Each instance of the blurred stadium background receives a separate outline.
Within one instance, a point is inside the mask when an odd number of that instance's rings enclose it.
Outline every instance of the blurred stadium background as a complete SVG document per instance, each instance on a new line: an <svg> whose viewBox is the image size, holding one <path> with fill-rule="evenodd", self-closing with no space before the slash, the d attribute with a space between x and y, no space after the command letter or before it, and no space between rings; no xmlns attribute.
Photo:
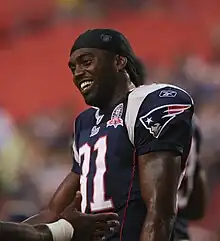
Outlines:
<svg viewBox="0 0 220 241"><path fill-rule="evenodd" d="M7 220L18 221L36 212L43 207L71 167L70 143L73 118L86 107L79 94L73 85L70 72L67 66L69 50L77 35L88 28L97 27L108 27L120 30L129 38L138 56L142 58L148 69L148 83L153 81L175 83L187 89L195 99L196 107L196 112L199 118L204 140L201 159L208 176L209 194L209 202L205 218L201 221L192 223L190 228L193 241L220 241L220 161L219 157L220 151L220 24L220 0L8 0L0 2L0 134L0 220Z"/></svg>

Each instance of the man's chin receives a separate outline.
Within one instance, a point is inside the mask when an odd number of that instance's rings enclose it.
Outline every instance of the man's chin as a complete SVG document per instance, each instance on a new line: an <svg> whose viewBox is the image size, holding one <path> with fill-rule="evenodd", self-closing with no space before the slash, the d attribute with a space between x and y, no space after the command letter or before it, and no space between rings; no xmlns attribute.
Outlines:
<svg viewBox="0 0 220 241"><path fill-rule="evenodd" d="M84 97L84 99L85 103L90 106L96 106L97 103L96 102L94 97L92 96L87 95L82 97Z"/></svg>
<svg viewBox="0 0 220 241"><path fill-rule="evenodd" d="M87 105L96 107L100 108L104 108L102 107L105 106L106 100L106 96L100 95L98 91L94 91L94 90L91 92L83 95L85 102Z"/></svg>

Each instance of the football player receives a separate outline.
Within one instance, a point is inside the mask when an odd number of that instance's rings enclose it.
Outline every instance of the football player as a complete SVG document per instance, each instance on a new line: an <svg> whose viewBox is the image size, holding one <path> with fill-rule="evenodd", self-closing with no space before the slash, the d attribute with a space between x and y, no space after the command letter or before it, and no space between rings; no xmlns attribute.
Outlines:
<svg viewBox="0 0 220 241"><path fill-rule="evenodd" d="M118 213L120 220L120 230L114 234L106 233L106 239L110 241L170 241L177 212L177 191L183 176L192 140L192 118L194 111L193 101L188 93L180 88L166 84L154 84L142 86L142 71L134 53L127 39L120 32L110 29L93 29L85 32L76 39L70 51L69 67L73 75L74 83L90 107L76 118L74 126L73 159L72 170L57 190L47 208L34 217L26 221L31 223L51 221L69 204L74 197L77 190L82 190L82 212L95 214L110 210Z"/></svg>

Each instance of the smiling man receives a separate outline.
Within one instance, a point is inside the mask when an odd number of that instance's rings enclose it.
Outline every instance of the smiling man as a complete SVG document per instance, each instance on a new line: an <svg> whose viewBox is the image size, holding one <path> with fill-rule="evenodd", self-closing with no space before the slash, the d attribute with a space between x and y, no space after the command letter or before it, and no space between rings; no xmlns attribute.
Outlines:
<svg viewBox="0 0 220 241"><path fill-rule="evenodd" d="M110 210L118 213L121 225L119 232L115 233L105 233L108 241L170 241L176 214L176 200L177 192L185 166L191 143L192 135L192 128L193 102L188 93L177 87L164 84L156 84L141 86L143 79L143 71L127 39L119 32L109 29L93 29L85 32L78 37L71 50L69 64L75 84L83 96L90 108L80 114L75 121L74 130L73 155L73 165L72 170L60 186L46 209L28 222L35 222L52 220L55 215L61 212L72 199L79 187L82 193L82 212L89 213L98 213Z"/></svg>

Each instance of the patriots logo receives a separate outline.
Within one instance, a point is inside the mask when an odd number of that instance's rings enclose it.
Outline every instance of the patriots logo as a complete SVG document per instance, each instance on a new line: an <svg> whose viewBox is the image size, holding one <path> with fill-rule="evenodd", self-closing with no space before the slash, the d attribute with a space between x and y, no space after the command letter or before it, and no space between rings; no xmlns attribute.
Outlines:
<svg viewBox="0 0 220 241"><path fill-rule="evenodd" d="M169 122L178 115L182 113L191 107L191 105L187 104L168 104L170 105L165 105L155 108L145 115L139 118L141 122L148 131L156 138L158 138L160 135L162 131Z"/></svg>

